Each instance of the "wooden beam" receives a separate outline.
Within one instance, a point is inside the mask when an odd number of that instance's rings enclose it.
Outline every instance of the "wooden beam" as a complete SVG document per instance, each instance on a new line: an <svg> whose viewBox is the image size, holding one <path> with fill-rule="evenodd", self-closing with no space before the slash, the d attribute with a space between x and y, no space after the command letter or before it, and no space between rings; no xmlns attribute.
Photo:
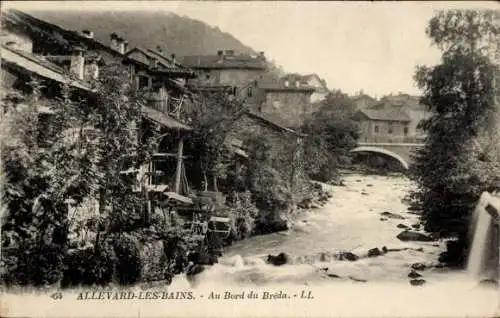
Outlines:
<svg viewBox="0 0 500 318"><path fill-rule="evenodd" d="M180 138L178 145L177 161L176 172L175 184L174 189L175 193L179 193L180 187L182 166L183 162L183 138Z"/></svg>

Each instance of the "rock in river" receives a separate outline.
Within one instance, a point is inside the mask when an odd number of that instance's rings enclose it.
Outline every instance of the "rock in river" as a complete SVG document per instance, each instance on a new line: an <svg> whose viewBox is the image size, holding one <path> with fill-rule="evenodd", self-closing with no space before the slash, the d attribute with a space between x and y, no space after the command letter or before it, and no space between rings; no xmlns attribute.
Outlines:
<svg viewBox="0 0 500 318"><path fill-rule="evenodd" d="M370 257L374 257L382 255L382 252L377 248L373 248L369 250L367 256Z"/></svg>
<svg viewBox="0 0 500 318"><path fill-rule="evenodd" d="M288 258L287 254L283 253L281 253L275 256L273 255L268 255L268 257L267 262L271 264L276 266L280 266L288 263Z"/></svg>
<svg viewBox="0 0 500 318"><path fill-rule="evenodd" d="M411 265L411 268L415 270L421 271L425 270L426 266L424 264L420 263L415 263Z"/></svg>
<svg viewBox="0 0 500 318"><path fill-rule="evenodd" d="M406 218L398 214L389 212L385 211L387 212L382 212L381 215L388 218L397 219L404 219Z"/></svg>
<svg viewBox="0 0 500 318"><path fill-rule="evenodd" d="M426 283L427 282L423 279L412 279L411 281L410 279L410 284L414 286L420 286Z"/></svg>
<svg viewBox="0 0 500 318"><path fill-rule="evenodd" d="M401 224L401 223L397 225L397 228L407 229L411 228L410 227L404 224Z"/></svg>
<svg viewBox="0 0 500 318"><path fill-rule="evenodd" d="M411 270L409 274L408 275L409 278L415 279L423 276L414 270Z"/></svg>
<svg viewBox="0 0 500 318"><path fill-rule="evenodd" d="M350 261L354 261L358 260L359 257L353 253L351 252L341 252L339 256L339 260L343 260L345 259Z"/></svg>
<svg viewBox="0 0 500 318"><path fill-rule="evenodd" d="M421 233L406 230L397 235L397 238L402 241L421 241L425 242L434 241L431 237Z"/></svg>

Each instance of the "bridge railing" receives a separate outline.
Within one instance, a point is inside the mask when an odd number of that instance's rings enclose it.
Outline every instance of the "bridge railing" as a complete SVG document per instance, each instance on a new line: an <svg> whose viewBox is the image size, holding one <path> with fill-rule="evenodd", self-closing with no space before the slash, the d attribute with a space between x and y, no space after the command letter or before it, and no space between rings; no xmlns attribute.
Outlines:
<svg viewBox="0 0 500 318"><path fill-rule="evenodd" d="M365 143L397 143L420 144L424 143L425 137L421 136L413 136L409 137L399 136L376 136L374 137L369 138L367 137L363 137L359 138L358 142Z"/></svg>

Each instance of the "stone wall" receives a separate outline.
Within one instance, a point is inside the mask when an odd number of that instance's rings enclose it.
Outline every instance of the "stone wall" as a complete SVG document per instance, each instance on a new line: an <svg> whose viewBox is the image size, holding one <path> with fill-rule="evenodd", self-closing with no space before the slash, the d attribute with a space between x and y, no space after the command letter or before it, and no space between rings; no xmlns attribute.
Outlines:
<svg viewBox="0 0 500 318"><path fill-rule="evenodd" d="M291 147L296 144L299 140L298 136L280 129L257 118L247 114L244 114L233 123L233 126L226 139L226 141L236 140L243 141L247 139L251 136L265 135L270 141L272 146L271 151L274 155L276 155L287 147Z"/></svg>
<svg viewBox="0 0 500 318"><path fill-rule="evenodd" d="M265 95L265 99L260 107L260 112L269 118L283 126L288 127L296 128L301 126L306 115L312 113L313 110L310 101L311 92L285 90L287 91L267 91Z"/></svg>
<svg viewBox="0 0 500 318"><path fill-rule="evenodd" d="M266 71L263 69L203 69L197 71L198 78L191 81L191 83L201 86L213 86L224 85L241 87L245 86L255 80Z"/></svg>

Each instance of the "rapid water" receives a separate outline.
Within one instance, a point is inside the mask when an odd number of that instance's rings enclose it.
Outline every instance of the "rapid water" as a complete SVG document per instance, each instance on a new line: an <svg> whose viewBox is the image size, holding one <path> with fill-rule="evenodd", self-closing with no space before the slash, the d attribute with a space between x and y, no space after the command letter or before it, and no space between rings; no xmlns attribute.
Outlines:
<svg viewBox="0 0 500 318"><path fill-rule="evenodd" d="M498 252L499 245L498 238L496 236L493 217L485 210L487 204L492 204L497 207L500 206L500 201L498 197L494 197L487 193L483 193L480 200L475 209L471 226L473 234L471 248L467 265L467 272L473 277L479 279L483 278L490 279L493 277L498 277L498 264L491 264L499 261L495 259L494 255Z"/></svg>
<svg viewBox="0 0 500 318"><path fill-rule="evenodd" d="M76 301L77 294L64 293L64 299L55 302L49 298L24 295L16 301L9 301L10 310L24 316L34 315L95 317L112 316L164 317L498 317L500 313L498 290L479 286L477 279L471 279L464 270L454 272L433 267L444 247L442 242L401 242L396 237L402 230L398 224L410 226L418 222L417 216L408 212L402 199L413 185L404 177L390 177L349 175L345 179L346 187L331 187L333 198L324 207L304 213L292 225L288 232L255 237L231 246L217 264L191 279L183 275L175 276L171 285L157 287L162 291L191 293L194 298L177 300ZM426 283L420 286L412 286L408 277L411 265L417 261L428 267L419 272ZM290 254L291 263L281 266L266 264L267 255L282 252ZM402 249L376 257L364 257L369 249L384 246L390 249ZM361 257L357 261L337 260L334 256L340 251L350 251ZM405 219L384 218L383 211L398 214Z"/></svg>
<svg viewBox="0 0 500 318"><path fill-rule="evenodd" d="M197 276L195 281L188 282L184 276L177 276L172 286L181 286L207 292L215 289L221 291L234 290L279 291L296 294L305 287L316 295L314 300L284 303L277 301L250 303L244 300L236 305L227 303L227 310L218 312L220 304L207 303L222 316L234 314L235 308L241 308L240 317L244 312L251 316L272 315L301 316L305 315L364 316L422 316L487 317L500 313L498 290L479 288L478 282L469 279L465 272L445 270L433 267L444 248L444 242L403 242L395 237L403 230L397 224L412 225L418 223L418 216L409 212L403 198L414 185L405 177L347 175L345 179L345 186L328 187L334 197L324 207L307 212L293 222L290 231L255 237L240 242L228 248L219 263ZM426 265L427 269L420 272L426 282L423 286L412 286L408 277L412 264L418 262ZM275 255L281 252L288 254L291 262L282 266L274 266L266 263L268 253ZM368 249L384 247L391 249L401 249L376 257L366 257ZM349 251L361 257L356 261L338 260L333 256L341 251ZM387 218L380 214L384 212L399 214L402 218Z"/></svg>

